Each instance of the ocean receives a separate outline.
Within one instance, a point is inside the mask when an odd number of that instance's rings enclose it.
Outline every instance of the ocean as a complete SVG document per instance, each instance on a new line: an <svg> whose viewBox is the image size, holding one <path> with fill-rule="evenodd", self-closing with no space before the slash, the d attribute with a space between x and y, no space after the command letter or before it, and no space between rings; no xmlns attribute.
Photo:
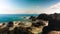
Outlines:
<svg viewBox="0 0 60 34"><path fill-rule="evenodd" d="M38 16L40 14L0 14L0 23L3 22L15 21L21 21L25 19L23 17L35 16Z"/></svg>

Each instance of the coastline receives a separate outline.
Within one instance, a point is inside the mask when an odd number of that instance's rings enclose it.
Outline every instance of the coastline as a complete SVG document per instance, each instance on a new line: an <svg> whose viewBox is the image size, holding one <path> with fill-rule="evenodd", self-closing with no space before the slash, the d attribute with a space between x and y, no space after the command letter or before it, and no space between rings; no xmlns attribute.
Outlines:
<svg viewBox="0 0 60 34"><path fill-rule="evenodd" d="M8 31L9 30L10 31L14 30L15 27L22 27L24 28L31 27L31 31L29 28L29 31L35 34L36 34L42 31L42 27L32 27L31 26L33 24L31 22L27 23L29 22L25 23L22 23L21 21L13 21L13 27L9 27ZM0 24L0 29L3 29L3 31L5 27L7 30L8 21L7 23L6 21L4 26L3 23L0 23L1 25Z"/></svg>

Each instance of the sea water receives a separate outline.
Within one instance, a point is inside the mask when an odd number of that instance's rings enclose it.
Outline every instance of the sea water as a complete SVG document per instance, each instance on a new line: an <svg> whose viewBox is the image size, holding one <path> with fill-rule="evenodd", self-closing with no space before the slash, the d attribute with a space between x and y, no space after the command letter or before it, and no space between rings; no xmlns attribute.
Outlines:
<svg viewBox="0 0 60 34"><path fill-rule="evenodd" d="M22 17L34 16L38 16L40 14L0 14L0 23L3 22L15 21L21 21L25 19Z"/></svg>

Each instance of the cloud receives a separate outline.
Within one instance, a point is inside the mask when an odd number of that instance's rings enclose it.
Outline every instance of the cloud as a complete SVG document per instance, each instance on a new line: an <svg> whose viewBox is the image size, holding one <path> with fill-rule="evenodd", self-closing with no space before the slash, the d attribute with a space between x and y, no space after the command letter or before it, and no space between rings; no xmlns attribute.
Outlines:
<svg viewBox="0 0 60 34"><path fill-rule="evenodd" d="M35 8L37 9L30 10L32 13L37 14L45 13L48 14L59 13L60 13L60 2L58 3L57 3L53 5L52 5L45 9L41 9L38 5L38 7ZM26 12L29 13L31 12Z"/></svg>
<svg viewBox="0 0 60 34"><path fill-rule="evenodd" d="M56 4L51 6L45 9L41 9L40 6L36 6L32 8L22 9L15 9L11 7L6 6L2 5L4 6L0 6L0 14L39 14L43 13L50 14L56 13L60 13L60 3L58 3Z"/></svg>
<svg viewBox="0 0 60 34"><path fill-rule="evenodd" d="M58 3L56 4L51 6L46 9L45 8L45 13L50 14L56 13L60 13L60 3Z"/></svg>
<svg viewBox="0 0 60 34"><path fill-rule="evenodd" d="M40 9L40 6L36 6L32 8L20 9L12 8L5 6L0 6L1 7L0 10L0 14L39 14L43 11ZM5 7L5 8L4 9L4 7Z"/></svg>
<svg viewBox="0 0 60 34"><path fill-rule="evenodd" d="M30 9L18 9L16 10L0 10L0 14L40 14L41 12L40 11L42 10L38 10Z"/></svg>

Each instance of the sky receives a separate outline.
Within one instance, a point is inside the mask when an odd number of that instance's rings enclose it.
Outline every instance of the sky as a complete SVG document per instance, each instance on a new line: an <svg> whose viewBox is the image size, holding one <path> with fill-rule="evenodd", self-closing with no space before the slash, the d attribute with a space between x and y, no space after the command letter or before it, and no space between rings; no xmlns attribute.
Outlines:
<svg viewBox="0 0 60 34"><path fill-rule="evenodd" d="M50 11L53 7L51 8L49 7L59 4L57 5L60 5L60 0L0 0L0 14L36 14L45 13L43 12L48 13L49 10L50 12L50 13L54 10ZM57 6L55 6L55 7L56 7ZM57 9L58 9L58 8L57 7ZM59 7L59 8L60 8L60 7Z"/></svg>

